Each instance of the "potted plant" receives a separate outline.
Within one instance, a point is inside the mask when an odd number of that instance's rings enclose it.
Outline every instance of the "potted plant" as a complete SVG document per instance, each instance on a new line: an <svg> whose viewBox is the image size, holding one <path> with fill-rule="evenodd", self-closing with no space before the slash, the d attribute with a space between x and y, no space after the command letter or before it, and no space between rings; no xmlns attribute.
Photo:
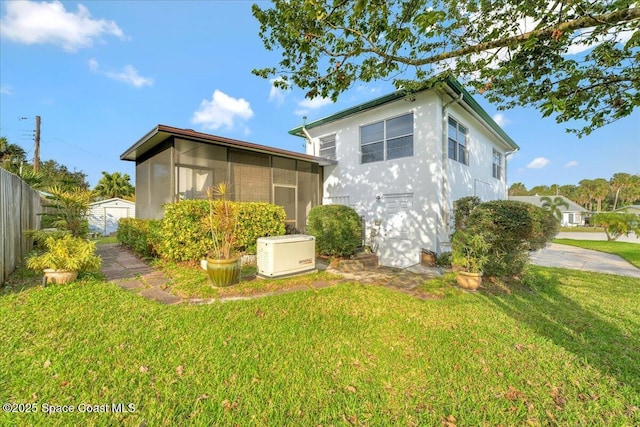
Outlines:
<svg viewBox="0 0 640 427"><path fill-rule="evenodd" d="M94 271L99 269L101 264L101 259L95 253L95 242L90 241L67 234L60 236L59 234L37 239L43 247L43 250L36 250L27 258L26 263L27 268L34 270L44 270L45 278L46 283L67 283L76 279L80 271Z"/></svg>
<svg viewBox="0 0 640 427"><path fill-rule="evenodd" d="M237 217L237 209L228 198L230 185L226 181L206 189L209 203L209 224L212 240L212 247L207 257L207 273L213 285L219 287L228 286L238 283L240 279L241 263L241 258L235 251L237 239L236 235Z"/></svg>
<svg viewBox="0 0 640 427"><path fill-rule="evenodd" d="M482 281L483 269L488 259L488 250L489 246L482 234L459 230L454 233L452 240L452 263L456 276L456 280L460 287L470 290L475 290L479 288Z"/></svg>

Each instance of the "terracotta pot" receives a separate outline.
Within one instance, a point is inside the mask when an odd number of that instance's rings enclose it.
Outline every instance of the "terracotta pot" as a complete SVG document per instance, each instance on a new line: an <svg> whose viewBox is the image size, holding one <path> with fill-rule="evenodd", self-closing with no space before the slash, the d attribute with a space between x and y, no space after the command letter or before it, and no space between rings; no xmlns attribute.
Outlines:
<svg viewBox="0 0 640 427"><path fill-rule="evenodd" d="M482 273L474 273L463 271L456 271L456 280L459 286L464 289L471 290L477 290L480 286L482 282Z"/></svg>
<svg viewBox="0 0 640 427"><path fill-rule="evenodd" d="M71 282L75 280L78 275L77 271L56 270L50 269L45 269L44 272L46 283L62 284Z"/></svg>
<svg viewBox="0 0 640 427"><path fill-rule="evenodd" d="M215 287L224 287L236 284L240 281L241 262L241 258L238 257L230 259L219 259L207 258L207 272L210 280Z"/></svg>

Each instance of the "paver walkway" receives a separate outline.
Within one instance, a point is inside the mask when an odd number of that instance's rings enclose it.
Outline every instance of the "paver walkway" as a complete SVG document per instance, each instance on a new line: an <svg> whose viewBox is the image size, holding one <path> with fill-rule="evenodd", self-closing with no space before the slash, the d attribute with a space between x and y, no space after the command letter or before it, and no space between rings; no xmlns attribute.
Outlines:
<svg viewBox="0 0 640 427"><path fill-rule="evenodd" d="M195 304L204 304L216 301L230 301L250 299L312 289L317 290L339 283L355 281L366 284L376 284L423 299L434 298L415 289L427 280L440 275L439 270L426 268L418 266L403 270L384 267L369 269L330 268L321 261L317 261L317 269L343 276L341 280L331 283L321 281L309 285L299 286L278 291L246 296L231 296L212 299L183 299L165 290L170 284L170 279L162 272L153 268L139 258L125 247L119 244L99 244L96 253L102 258L102 265L101 270L108 281L138 293L142 296L155 301L166 304L188 303Z"/></svg>

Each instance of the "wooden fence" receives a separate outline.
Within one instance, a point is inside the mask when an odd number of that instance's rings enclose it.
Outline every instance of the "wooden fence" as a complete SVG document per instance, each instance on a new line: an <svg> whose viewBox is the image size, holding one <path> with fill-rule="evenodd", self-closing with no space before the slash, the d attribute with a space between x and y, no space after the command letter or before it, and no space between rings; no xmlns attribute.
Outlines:
<svg viewBox="0 0 640 427"><path fill-rule="evenodd" d="M32 248L32 240L26 237L24 231L30 229L38 229L40 225L40 215L42 208L40 194L17 176L0 168L0 279L0 283L4 282L9 275L14 271L16 266L21 263L26 255Z"/></svg>

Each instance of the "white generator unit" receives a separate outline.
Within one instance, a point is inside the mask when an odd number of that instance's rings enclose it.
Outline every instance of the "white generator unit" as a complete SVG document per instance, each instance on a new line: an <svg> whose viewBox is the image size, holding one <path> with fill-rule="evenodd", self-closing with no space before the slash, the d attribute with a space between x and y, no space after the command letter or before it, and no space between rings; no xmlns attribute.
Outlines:
<svg viewBox="0 0 640 427"><path fill-rule="evenodd" d="M306 235L284 235L286 236L265 237L257 239L257 272L259 277L273 278L315 271L315 237Z"/></svg>

